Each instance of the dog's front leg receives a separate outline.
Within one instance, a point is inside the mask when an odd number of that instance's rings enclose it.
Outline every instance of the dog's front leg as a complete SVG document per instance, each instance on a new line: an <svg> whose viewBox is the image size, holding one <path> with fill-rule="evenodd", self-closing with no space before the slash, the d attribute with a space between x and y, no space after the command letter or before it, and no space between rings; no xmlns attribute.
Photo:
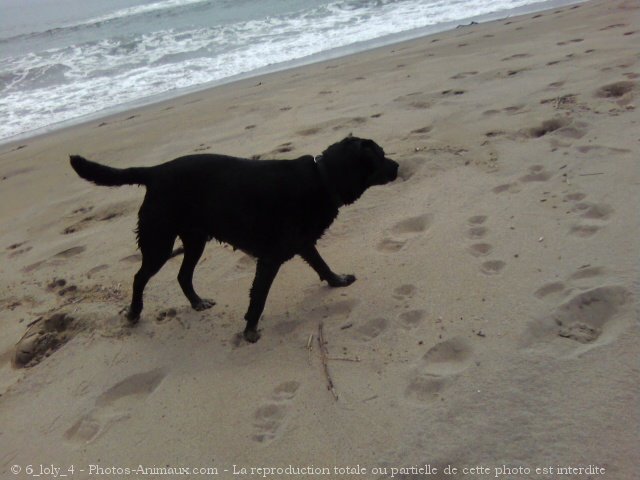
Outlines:
<svg viewBox="0 0 640 480"><path fill-rule="evenodd" d="M331 287L345 287L353 283L357 278L351 274L342 275L334 273L320 255L315 246L310 246L301 251L300 255L318 274L321 280L325 281L326 280Z"/></svg>
<svg viewBox="0 0 640 480"><path fill-rule="evenodd" d="M249 342L254 343L258 341L260 337L257 327L259 320L264 308L269 290L273 282L282 263L283 262L271 259L259 258L257 264L256 273L250 293L250 303L245 318L247 323L243 334L245 339Z"/></svg>

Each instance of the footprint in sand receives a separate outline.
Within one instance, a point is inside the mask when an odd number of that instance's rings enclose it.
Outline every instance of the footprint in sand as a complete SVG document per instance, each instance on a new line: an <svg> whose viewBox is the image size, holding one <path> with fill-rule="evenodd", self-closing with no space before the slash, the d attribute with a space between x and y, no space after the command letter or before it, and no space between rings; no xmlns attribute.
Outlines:
<svg viewBox="0 0 640 480"><path fill-rule="evenodd" d="M621 23L617 23L619 24L614 24L601 28L600 31L606 31L612 29L619 28L623 28L628 26L627 24Z"/></svg>
<svg viewBox="0 0 640 480"><path fill-rule="evenodd" d="M393 298L400 300L408 299L412 298L415 294L417 290L416 285L408 284L404 284L394 289L393 294Z"/></svg>
<svg viewBox="0 0 640 480"><path fill-rule="evenodd" d="M404 329L408 330L412 329L416 327L422 323L426 315L425 311L421 309L416 309L412 310L409 310L400 314L398 318L399 318L400 324Z"/></svg>
<svg viewBox="0 0 640 480"><path fill-rule="evenodd" d="M551 174L545 170L542 165L534 165L529 168L529 173L523 176L518 180L525 183L530 182L541 182L549 180L551 178Z"/></svg>
<svg viewBox="0 0 640 480"><path fill-rule="evenodd" d="M584 39L578 38L574 39L573 39L565 41L557 42L556 45L561 46L567 45L571 43L579 43L583 41L584 41Z"/></svg>
<svg viewBox="0 0 640 480"><path fill-rule="evenodd" d="M614 211L612 207L606 204L595 204L587 202L583 202L573 205L572 212L578 213L581 218L593 220L600 220L602 221L607 220L610 218Z"/></svg>
<svg viewBox="0 0 640 480"><path fill-rule="evenodd" d="M520 192L522 188L521 187L518 183L509 183L507 184L502 184L497 186L492 189L493 193L500 194L506 192L512 193L516 193Z"/></svg>
<svg viewBox="0 0 640 480"><path fill-rule="evenodd" d="M534 348L546 347L556 354L578 355L595 347L607 344L618 336L624 328L623 317L619 314L627 302L629 295L628 290L621 286L614 285L597 287L574 295L568 300L555 308L550 314L530 323L524 339L525 345Z"/></svg>
<svg viewBox="0 0 640 480"><path fill-rule="evenodd" d="M485 215L476 215L469 218L466 222L471 226L467 233L468 238L473 239L478 239L483 238L487 234L488 230L487 228L482 226L486 221L488 217Z"/></svg>
<svg viewBox="0 0 640 480"><path fill-rule="evenodd" d="M367 342L372 340L377 337L381 334L388 328L389 322L384 318L375 318L367 321L363 324L357 327L354 331L354 333L358 340Z"/></svg>
<svg viewBox="0 0 640 480"><path fill-rule="evenodd" d="M426 126L411 131L410 134L411 135L421 135L430 133L433 127L431 126Z"/></svg>
<svg viewBox="0 0 640 480"><path fill-rule="evenodd" d="M569 234L582 238L588 238L594 236L598 231L601 227L597 225L573 225L569 230Z"/></svg>
<svg viewBox="0 0 640 480"><path fill-rule="evenodd" d="M515 105L503 108L502 111L510 115L514 115L518 113L523 113L522 110L527 106L524 104L518 104L520 105ZM485 111L484 110L483 115L488 116L499 114L501 110L492 109Z"/></svg>
<svg viewBox="0 0 640 480"><path fill-rule="evenodd" d="M78 447L91 443L105 433L114 423L130 418L138 407L155 391L166 376L166 372L161 369L155 369L144 373L135 374L119 382L110 388L96 399L94 408L88 413L79 419L65 432L64 437L69 443Z"/></svg>
<svg viewBox="0 0 640 480"><path fill-rule="evenodd" d="M518 104L520 105L515 105L507 107L506 107L502 110L507 113L512 115L522 111L526 106L525 104Z"/></svg>
<svg viewBox="0 0 640 480"><path fill-rule="evenodd" d="M484 224L486 221L488 217L485 215L477 215L470 217L467 222L472 226Z"/></svg>
<svg viewBox="0 0 640 480"><path fill-rule="evenodd" d="M254 412L253 419L254 432L252 439L259 443L268 443L281 435L284 429L287 417L300 385L298 381L288 381L282 383L275 387L267 401Z"/></svg>
<svg viewBox="0 0 640 480"><path fill-rule="evenodd" d="M426 160L422 157L412 157L403 160L400 164L398 172L398 177L403 181L407 181L417 174L424 170L426 165Z"/></svg>
<svg viewBox="0 0 640 480"><path fill-rule="evenodd" d="M470 239L474 240L481 239L485 237L488 231L487 227L481 226L475 226L470 228L469 228L467 232L467 237Z"/></svg>
<svg viewBox="0 0 640 480"><path fill-rule="evenodd" d="M270 152L272 154L276 154L287 153L293 151L295 148L292 143L293 142L287 142L280 145Z"/></svg>
<svg viewBox="0 0 640 480"><path fill-rule="evenodd" d="M92 225L93 223L110 221L122 216L129 214L135 210L135 204L132 202L119 202L107 206L96 211L92 214L87 216L86 214L92 211L94 207L92 206L85 207L74 210L70 215L71 218L76 217L79 215L84 215L81 219L66 227L61 233L65 235L74 233L82 230Z"/></svg>
<svg viewBox="0 0 640 480"><path fill-rule="evenodd" d="M468 248L468 252L473 256L480 257L488 255L492 252L493 248L491 244L485 243L477 243L472 245Z"/></svg>
<svg viewBox="0 0 640 480"><path fill-rule="evenodd" d="M605 157L611 155L615 155L622 154L631 153L631 150L597 145L581 145L575 147L578 152L582 154L588 154L592 152L601 157Z"/></svg>
<svg viewBox="0 0 640 480"><path fill-rule="evenodd" d="M377 247L378 251L385 253L394 253L402 249L407 242L412 238L426 231L430 226L433 220L432 215L428 214L424 214L414 217L410 217L400 221L393 225L389 231L391 235L382 239Z"/></svg>
<svg viewBox="0 0 640 480"><path fill-rule="evenodd" d="M331 318L334 322L340 322L349 318L360 301L353 299L347 299L314 307L305 315L309 322L316 324L320 321ZM310 324L297 319L289 320L288 319L279 322L273 326L273 332L280 336L286 336L294 333L301 326ZM241 348L246 346L246 342L243 340L242 335L237 335L234 339L233 343L236 348ZM315 291L317 287L311 287Z"/></svg>
<svg viewBox="0 0 640 480"><path fill-rule="evenodd" d="M557 282L550 282L543 285L534 292L534 296L539 299L543 299L548 296L564 292L566 287L564 283L559 281Z"/></svg>
<svg viewBox="0 0 640 480"><path fill-rule="evenodd" d="M478 71L468 71L466 72L461 72L451 77L451 79L462 79L478 74Z"/></svg>
<svg viewBox="0 0 640 480"><path fill-rule="evenodd" d="M315 135L321 131L321 128L316 127L312 127L310 128L309 128L297 131L297 135L304 136L304 137L309 136Z"/></svg>
<svg viewBox="0 0 640 480"><path fill-rule="evenodd" d="M595 96L599 98L612 99L617 99L621 98L630 93L635 89L636 83L632 81L621 81L614 83L610 84L600 87L596 92Z"/></svg>
<svg viewBox="0 0 640 480"><path fill-rule="evenodd" d="M26 246L27 242L18 242L20 243L15 243L9 246L6 250L10 252L7 258L13 258L29 251L32 250L32 247L27 245Z"/></svg>
<svg viewBox="0 0 640 480"><path fill-rule="evenodd" d="M580 192L577 192L573 193L567 194L563 197L563 201L567 202L570 201L580 201L586 198L586 194Z"/></svg>
<svg viewBox="0 0 640 480"><path fill-rule="evenodd" d="M87 278L92 278L92 276L101 271L105 270L109 268L109 265L105 264L102 264L97 266L93 267L89 270L88 270L86 274Z"/></svg>
<svg viewBox="0 0 640 480"><path fill-rule="evenodd" d="M72 316L66 313L60 312L53 314L47 318L40 317L29 324L26 332L16 344L13 359L13 364L14 368L32 367L44 360L74 337L82 328L80 323Z"/></svg>
<svg viewBox="0 0 640 480"><path fill-rule="evenodd" d="M161 310L156 316L156 322L158 323L162 323L171 319L175 318L177 315L177 310L174 308L169 308L167 309Z"/></svg>
<svg viewBox="0 0 640 480"><path fill-rule="evenodd" d="M602 267L593 267L589 265L585 265L569 276L567 280L573 281L577 281L597 277L605 273L605 269Z"/></svg>
<svg viewBox="0 0 640 480"><path fill-rule="evenodd" d="M408 108L421 110L425 109L429 109L433 104L433 95L427 94L423 92L413 92L396 98L392 101L402 104L404 107Z"/></svg>
<svg viewBox="0 0 640 480"><path fill-rule="evenodd" d="M543 285L534 292L534 296L544 302L563 302L554 308L550 314L531 323L524 339L525 345L537 347L544 345L561 348L560 352L573 351L574 354L579 354L595 346L605 344L616 338L623 326L618 314L629 298L629 292L623 286L601 286L593 288L593 284L599 282L606 271L603 267L584 265L562 281L554 281ZM558 338L570 340L576 343L559 342ZM575 343L586 345L581 347Z"/></svg>
<svg viewBox="0 0 640 480"><path fill-rule="evenodd" d="M532 55L528 53L517 53L519 54L514 54L508 57L503 58L501 61L508 61L516 59L527 58L531 57Z"/></svg>
<svg viewBox="0 0 640 480"><path fill-rule="evenodd" d="M142 254L140 253L136 253L131 255L124 257L120 259L121 262L134 263L140 263L142 260Z"/></svg>
<svg viewBox="0 0 640 480"><path fill-rule="evenodd" d="M497 186L492 189L493 193L497 194L501 194L506 192L511 193L516 193L520 192L525 184L539 182L544 182L549 180L554 176L542 165L534 165L529 167L526 174L518 178L519 181L502 184ZM554 131L560 128L566 136L577 138L576 135L582 135L576 132L586 124L580 124L576 123L564 128L554 123L553 126L545 122L536 133L532 133L534 129L530 130L527 136L535 137L542 136L551 131ZM565 196L564 201L568 201Z"/></svg>
<svg viewBox="0 0 640 480"><path fill-rule="evenodd" d="M489 218L485 215L476 215L471 217L467 220L467 224L471 226L467 232L467 237L472 240L476 240L484 238L488 234L488 229L483 225ZM495 275L501 272L506 265L506 263L500 260L489 260L482 263L479 270L486 275ZM488 255L493 252L493 247L490 243L482 242L478 242L471 245L467 248L468 253L475 257L483 257Z"/></svg>
<svg viewBox="0 0 640 480"><path fill-rule="evenodd" d="M71 284L70 286L64 278L54 278L47 286L47 291L54 293L61 297L78 293L78 286Z"/></svg>
<svg viewBox="0 0 640 480"><path fill-rule="evenodd" d="M442 97L443 96L457 96L465 94L466 92L465 90L457 89L449 89L441 92Z"/></svg>
<svg viewBox="0 0 640 480"><path fill-rule="evenodd" d="M366 123L368 119L364 117L353 117L336 125L331 129L334 131L347 130L351 129L356 128Z"/></svg>
<svg viewBox="0 0 640 480"><path fill-rule="evenodd" d="M359 301L354 299L347 299L316 307L311 310L311 318L326 319L332 317L347 318L353 312L354 308L358 305Z"/></svg>
<svg viewBox="0 0 640 480"><path fill-rule="evenodd" d="M56 265L64 264L64 260L74 257L80 254L86 250L86 246L76 246L61 251L53 255L47 259L38 261L34 263L27 265L21 270L26 273L30 273L45 266Z"/></svg>
<svg viewBox="0 0 640 480"><path fill-rule="evenodd" d="M77 247L72 247L68 249L61 251L57 253L52 257L56 258L70 258L80 254L81 253L85 251L86 247L87 246L75 246Z"/></svg>
<svg viewBox="0 0 640 480"><path fill-rule="evenodd" d="M514 78L520 74L529 70L531 69L529 68L518 68L520 69L516 69L499 72L495 77L499 79Z"/></svg>
<svg viewBox="0 0 640 480"><path fill-rule="evenodd" d="M544 121L538 126L523 131L524 135L530 138L539 138L543 137L560 129L567 126L570 122L570 120L566 118L562 117L557 117Z"/></svg>
<svg viewBox="0 0 640 480"><path fill-rule="evenodd" d="M582 238L588 238L593 236L601 229L606 226L607 222L614 213L614 209L610 205L606 204L586 202L581 201L586 197L581 193L566 194L562 201L566 202L572 202L573 204L566 214L577 214L581 220L580 223L570 225L569 234Z"/></svg>
<svg viewBox="0 0 640 480"><path fill-rule="evenodd" d="M480 270L483 274L488 275L497 275L503 270L506 265L505 261L495 260L491 260L485 262L481 264Z"/></svg>
<svg viewBox="0 0 640 480"><path fill-rule="evenodd" d="M422 403L434 399L454 377L467 369L472 364L472 349L470 345L464 338L454 337L435 345L427 351L415 369L404 394L407 399Z"/></svg>

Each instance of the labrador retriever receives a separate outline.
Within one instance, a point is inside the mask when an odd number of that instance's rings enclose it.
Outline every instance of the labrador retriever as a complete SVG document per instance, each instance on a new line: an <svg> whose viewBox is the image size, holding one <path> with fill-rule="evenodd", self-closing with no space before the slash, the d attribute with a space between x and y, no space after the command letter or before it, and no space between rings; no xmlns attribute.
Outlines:
<svg viewBox="0 0 640 480"><path fill-rule="evenodd" d="M243 335L248 342L256 342L260 337L257 327L270 287L282 264L296 255L300 256L332 287L346 287L355 281L355 276L334 273L316 250L316 243L338 215L339 207L355 202L370 186L386 184L397 178L398 164L385 156L383 149L372 140L349 137L332 145L317 157L308 155L292 160L264 160L246 159L214 154L187 155L156 166L118 169L93 162L76 155L70 157L71 165L80 177L102 186L145 185L146 194L139 211L137 239L142 255L142 264L134 278L132 300L126 317L133 324L138 322L143 306L143 291L150 278L157 273L171 256L176 236L182 239L184 255L177 280L194 310L203 310L213 306L214 302L200 297L195 291L192 282L193 272L208 240L215 239L242 250L257 259L256 273L250 292L249 306L245 315L246 325Z"/></svg>

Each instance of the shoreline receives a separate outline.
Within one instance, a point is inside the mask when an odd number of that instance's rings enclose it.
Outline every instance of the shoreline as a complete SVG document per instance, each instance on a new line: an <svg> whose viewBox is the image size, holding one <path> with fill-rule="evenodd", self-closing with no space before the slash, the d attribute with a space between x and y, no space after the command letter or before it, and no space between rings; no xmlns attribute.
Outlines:
<svg viewBox="0 0 640 480"><path fill-rule="evenodd" d="M315 64L321 64L343 58L347 58L389 47L422 40L435 35L478 24L487 24L549 10L588 2L588 0L547 0L504 11L475 16L387 36L331 50L306 57L272 65L223 79L159 94L107 108L93 114L85 115L53 124L9 137L0 140L0 150L7 146L16 146L29 140L70 128L109 118L129 112L134 112L212 89L235 84L239 82L256 80L283 72L300 69Z"/></svg>

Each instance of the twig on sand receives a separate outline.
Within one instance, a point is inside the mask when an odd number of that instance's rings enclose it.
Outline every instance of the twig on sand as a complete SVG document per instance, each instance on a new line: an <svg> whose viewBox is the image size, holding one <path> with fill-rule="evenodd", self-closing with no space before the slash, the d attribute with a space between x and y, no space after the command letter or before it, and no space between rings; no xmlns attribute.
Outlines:
<svg viewBox="0 0 640 480"><path fill-rule="evenodd" d="M336 402L338 400L338 396L335 390L334 385L329 372L328 367L327 360L328 362L328 356L326 348L326 344L324 339L323 330L323 322L320 322L318 329L318 341L320 350L320 354L327 383L327 388L332 394Z"/></svg>
<svg viewBox="0 0 640 480"><path fill-rule="evenodd" d="M355 362L359 362L361 361L359 357L357 355L355 358L345 357L327 357L327 360L336 361L342 361Z"/></svg>
<svg viewBox="0 0 640 480"><path fill-rule="evenodd" d="M579 176L588 176L601 175L605 173L603 172L599 172L595 173L589 173L579 174Z"/></svg>
<svg viewBox="0 0 640 480"><path fill-rule="evenodd" d="M314 335L312 332L309 336L308 341L306 347L308 351L308 360L309 366L311 363L311 355L313 348L313 343L312 345Z"/></svg>

